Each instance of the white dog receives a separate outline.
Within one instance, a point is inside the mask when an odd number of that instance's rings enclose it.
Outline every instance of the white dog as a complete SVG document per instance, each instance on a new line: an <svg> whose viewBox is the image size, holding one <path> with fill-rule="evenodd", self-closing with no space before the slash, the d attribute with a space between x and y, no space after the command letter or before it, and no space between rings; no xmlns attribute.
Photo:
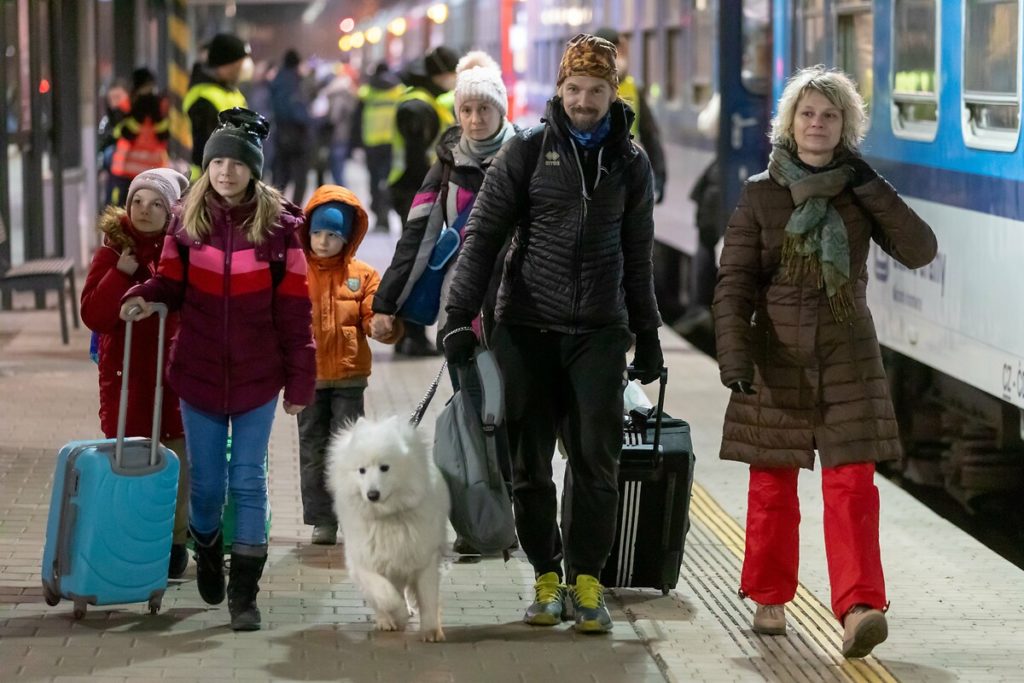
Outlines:
<svg viewBox="0 0 1024 683"><path fill-rule="evenodd" d="M421 640L432 642L444 640L440 616L440 572L450 501L447 487L420 432L397 416L380 421L363 418L333 437L328 454L327 477L344 538L347 566L353 579L375 612L376 628L383 631L405 630L413 601L419 610Z"/></svg>

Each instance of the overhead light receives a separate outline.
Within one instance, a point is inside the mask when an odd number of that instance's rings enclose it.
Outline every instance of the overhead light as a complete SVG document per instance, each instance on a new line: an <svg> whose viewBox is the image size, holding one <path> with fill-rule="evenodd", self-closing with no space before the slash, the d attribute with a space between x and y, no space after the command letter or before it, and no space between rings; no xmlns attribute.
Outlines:
<svg viewBox="0 0 1024 683"><path fill-rule="evenodd" d="M398 17L389 22L387 27L389 32L397 37L401 37L407 31L407 21L402 17Z"/></svg>
<svg viewBox="0 0 1024 683"><path fill-rule="evenodd" d="M303 23L308 25L313 23L317 20L327 4L326 0L313 0L303 12L301 18Z"/></svg>
<svg viewBox="0 0 1024 683"><path fill-rule="evenodd" d="M429 7L427 10L427 15L430 20L437 24L442 24L448 19L448 8L446 4L442 3L438 3Z"/></svg>
<svg viewBox="0 0 1024 683"><path fill-rule="evenodd" d="M354 19L350 17L347 17L340 22L339 27L341 31L346 33L350 32L354 29L355 25Z"/></svg>
<svg viewBox="0 0 1024 683"><path fill-rule="evenodd" d="M379 26L374 26L367 30L365 34L365 38L368 43L373 44L379 43L383 36L383 31Z"/></svg>
<svg viewBox="0 0 1024 683"><path fill-rule="evenodd" d="M364 46L365 41L365 37L363 32L357 32L352 34L351 35L351 45L353 49L358 49Z"/></svg>

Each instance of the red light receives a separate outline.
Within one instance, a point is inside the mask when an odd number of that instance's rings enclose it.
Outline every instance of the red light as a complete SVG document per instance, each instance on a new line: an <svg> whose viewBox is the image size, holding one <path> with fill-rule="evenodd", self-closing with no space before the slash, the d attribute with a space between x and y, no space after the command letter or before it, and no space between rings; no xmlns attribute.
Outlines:
<svg viewBox="0 0 1024 683"><path fill-rule="evenodd" d="M339 25L339 29L343 32L350 32L354 29L355 25L354 19L349 17L342 20Z"/></svg>
<svg viewBox="0 0 1024 683"><path fill-rule="evenodd" d="M49 92L51 88L50 83L47 79L41 79L39 86L39 94L45 94Z"/></svg>

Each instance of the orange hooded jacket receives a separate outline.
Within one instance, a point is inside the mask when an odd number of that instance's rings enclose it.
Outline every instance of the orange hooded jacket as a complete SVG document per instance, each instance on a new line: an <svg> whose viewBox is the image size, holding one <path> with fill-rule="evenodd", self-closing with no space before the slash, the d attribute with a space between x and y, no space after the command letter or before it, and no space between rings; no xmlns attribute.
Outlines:
<svg viewBox="0 0 1024 683"><path fill-rule="evenodd" d="M316 344L317 388L353 386L366 386L371 370L371 351L367 340L372 316L372 300L380 282L380 275L372 266L355 258L355 254L367 231L368 224L367 215L358 198L346 188L335 185L324 185L316 190L305 208L306 220L302 237L308 263L308 283L313 312L312 323ZM355 218L351 238L336 257L322 258L312 253L308 226L311 214L316 207L331 201L343 202L355 207ZM396 324L391 338L378 340L392 345L402 336L401 326Z"/></svg>

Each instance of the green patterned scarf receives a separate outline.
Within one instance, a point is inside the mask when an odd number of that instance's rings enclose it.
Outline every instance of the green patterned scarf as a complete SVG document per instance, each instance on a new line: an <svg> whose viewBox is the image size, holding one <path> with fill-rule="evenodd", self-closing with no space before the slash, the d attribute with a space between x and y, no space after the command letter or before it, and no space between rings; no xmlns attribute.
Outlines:
<svg viewBox="0 0 1024 683"><path fill-rule="evenodd" d="M850 184L854 171L847 165L831 165L820 172L812 172L795 160L790 152L776 145L771 152L768 169L772 179L790 190L795 207L786 226L782 252L784 275L789 282L796 283L809 273L817 278L819 288L825 289L834 319L840 323L849 316L853 309L848 232L842 218L829 201Z"/></svg>

